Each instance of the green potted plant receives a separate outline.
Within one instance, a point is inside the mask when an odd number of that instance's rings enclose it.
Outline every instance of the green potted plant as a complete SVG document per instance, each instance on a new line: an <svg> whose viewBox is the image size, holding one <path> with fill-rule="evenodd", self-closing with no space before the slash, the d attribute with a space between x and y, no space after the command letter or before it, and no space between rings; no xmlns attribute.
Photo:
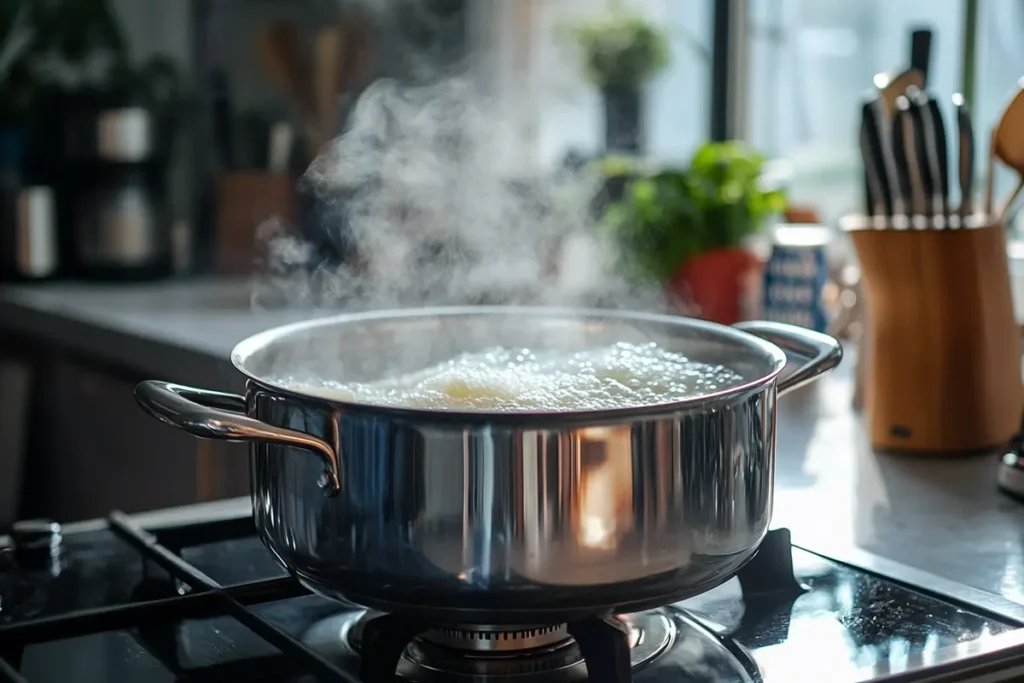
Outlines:
<svg viewBox="0 0 1024 683"><path fill-rule="evenodd" d="M611 151L637 153L642 145L642 90L645 84L667 66L670 60L670 43L668 34L643 16L630 12L615 4L606 15L573 27L572 34L579 49L588 79L600 89L604 107L606 148Z"/></svg>
<svg viewBox="0 0 1024 683"><path fill-rule="evenodd" d="M786 198L781 190L763 188L762 183L763 157L741 142L707 143L697 151L687 169L666 169L653 172L621 171L631 176L621 199L608 207L601 220L607 236L615 242L628 274L635 279L664 286L673 297L704 318L724 324L732 324L740 319L744 280L760 267L758 260L744 245L748 238L762 229L767 218L786 209Z"/></svg>

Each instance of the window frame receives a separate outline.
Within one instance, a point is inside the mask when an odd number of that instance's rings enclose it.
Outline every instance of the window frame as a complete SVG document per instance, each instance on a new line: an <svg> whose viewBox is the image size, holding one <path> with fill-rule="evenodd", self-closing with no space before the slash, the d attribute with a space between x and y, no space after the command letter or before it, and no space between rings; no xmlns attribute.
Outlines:
<svg viewBox="0 0 1024 683"><path fill-rule="evenodd" d="M709 99L710 110L708 135L710 140L719 142L734 139L743 139L747 137L749 62L749 0L712 0L711 61L711 71Z"/></svg>

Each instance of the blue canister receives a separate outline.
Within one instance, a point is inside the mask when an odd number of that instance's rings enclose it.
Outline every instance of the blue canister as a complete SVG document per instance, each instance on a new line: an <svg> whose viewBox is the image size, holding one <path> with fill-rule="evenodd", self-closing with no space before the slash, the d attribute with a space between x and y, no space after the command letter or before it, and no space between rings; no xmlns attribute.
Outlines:
<svg viewBox="0 0 1024 683"><path fill-rule="evenodd" d="M767 320L792 324L822 332L828 327L828 319L822 299L823 291L829 277L826 249L832 234L826 226L816 225L784 224L775 227L771 255L764 269L763 296L763 317Z"/></svg>

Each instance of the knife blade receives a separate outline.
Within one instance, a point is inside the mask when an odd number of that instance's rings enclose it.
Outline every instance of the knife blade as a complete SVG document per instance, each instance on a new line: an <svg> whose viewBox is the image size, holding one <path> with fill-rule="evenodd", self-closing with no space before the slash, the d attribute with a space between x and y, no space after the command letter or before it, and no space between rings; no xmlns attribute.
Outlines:
<svg viewBox="0 0 1024 683"><path fill-rule="evenodd" d="M960 93L953 94L953 102L956 114L958 137L958 180L961 198L960 202L959 213L962 222L973 214L973 195L975 154L973 124L965 99Z"/></svg>

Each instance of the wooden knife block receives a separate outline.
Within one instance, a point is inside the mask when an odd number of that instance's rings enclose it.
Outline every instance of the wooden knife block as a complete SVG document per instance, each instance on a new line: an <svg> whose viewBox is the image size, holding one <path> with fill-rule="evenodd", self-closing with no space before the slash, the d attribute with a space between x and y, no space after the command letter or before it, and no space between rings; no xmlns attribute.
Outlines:
<svg viewBox="0 0 1024 683"><path fill-rule="evenodd" d="M850 229L850 220L845 222L860 261L863 292L866 298L867 320L862 350L865 354L865 410L872 444L876 449L940 454L979 451L1004 444L1018 431L1022 413L1021 342L1013 308L1004 227L1000 224L957 229Z"/></svg>

